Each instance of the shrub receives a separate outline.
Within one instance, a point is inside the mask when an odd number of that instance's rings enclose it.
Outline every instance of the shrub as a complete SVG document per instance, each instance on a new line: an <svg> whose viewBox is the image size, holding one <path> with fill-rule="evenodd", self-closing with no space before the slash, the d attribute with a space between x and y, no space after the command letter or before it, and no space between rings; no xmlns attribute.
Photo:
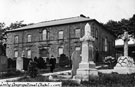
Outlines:
<svg viewBox="0 0 135 87"><path fill-rule="evenodd" d="M9 70L5 73L1 74L1 77L0 78L8 78L20 76L24 75L26 73L16 70Z"/></svg>
<svg viewBox="0 0 135 87"><path fill-rule="evenodd" d="M131 86L132 87L135 85L135 80L134 82L135 76L134 78L135 74L129 74L131 75L127 74L128 75L114 73L110 74L105 74L99 73L99 77L94 79L91 78L90 81L82 81L81 83L86 86L90 85L91 86L97 86L101 87L99 86L108 87L123 87L123 86L127 87Z"/></svg>
<svg viewBox="0 0 135 87"><path fill-rule="evenodd" d="M34 62L37 62L37 67L40 69L45 69L46 68L46 64L43 58L41 57L40 57Z"/></svg>
<svg viewBox="0 0 135 87"><path fill-rule="evenodd" d="M28 75L33 78L35 78L37 76L38 70L37 69L36 62L32 61L30 61L28 68Z"/></svg>
<svg viewBox="0 0 135 87"><path fill-rule="evenodd" d="M112 68L116 65L117 61L114 57L110 56L106 56L108 57L105 57L104 62L109 65L109 68Z"/></svg>
<svg viewBox="0 0 135 87"><path fill-rule="evenodd" d="M60 56L59 63L60 68L61 67L66 67L64 66L69 65L69 61L70 62L68 58L65 54L61 54Z"/></svg>

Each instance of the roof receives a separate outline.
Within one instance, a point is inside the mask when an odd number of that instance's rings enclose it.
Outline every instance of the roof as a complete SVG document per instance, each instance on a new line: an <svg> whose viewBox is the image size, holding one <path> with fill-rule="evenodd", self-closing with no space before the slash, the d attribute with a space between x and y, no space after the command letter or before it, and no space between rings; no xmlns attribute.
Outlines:
<svg viewBox="0 0 135 87"><path fill-rule="evenodd" d="M11 30L7 30L10 31L16 31L20 30L29 29L35 28L44 27L51 26L64 24L73 23L87 21L94 20L96 19L91 19L88 17L77 16L77 17L66 18L62 19L53 20L49 21L45 21L33 24L34 25L30 25L19 28Z"/></svg>

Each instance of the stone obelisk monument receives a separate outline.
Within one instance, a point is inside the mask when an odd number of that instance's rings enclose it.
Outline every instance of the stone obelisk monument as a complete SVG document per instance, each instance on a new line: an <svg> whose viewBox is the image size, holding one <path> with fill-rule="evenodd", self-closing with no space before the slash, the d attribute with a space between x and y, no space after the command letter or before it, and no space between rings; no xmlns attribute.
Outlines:
<svg viewBox="0 0 135 87"><path fill-rule="evenodd" d="M82 60L79 65L79 68L77 70L76 79L89 80L89 77L92 76L98 76L98 72L96 68L95 69L95 64L93 60L94 59L93 50L93 43L95 39L91 36L91 28L88 22L85 26L85 33L83 37L79 39L81 40L79 41L82 41L82 50L81 54Z"/></svg>

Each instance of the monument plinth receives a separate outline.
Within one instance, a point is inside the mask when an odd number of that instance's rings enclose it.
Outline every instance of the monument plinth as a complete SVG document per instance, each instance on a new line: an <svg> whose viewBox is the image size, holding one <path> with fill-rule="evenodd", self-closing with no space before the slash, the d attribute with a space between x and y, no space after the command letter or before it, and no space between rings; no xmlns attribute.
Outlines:
<svg viewBox="0 0 135 87"><path fill-rule="evenodd" d="M93 43L95 39L91 36L91 29L89 24L87 23L85 27L85 35L79 40L82 41L82 50L81 54L82 60L79 64L79 69L78 67L77 72L76 79L89 80L89 77L92 76L98 76L98 72L96 68L95 69L95 64L93 60L94 57L93 52Z"/></svg>

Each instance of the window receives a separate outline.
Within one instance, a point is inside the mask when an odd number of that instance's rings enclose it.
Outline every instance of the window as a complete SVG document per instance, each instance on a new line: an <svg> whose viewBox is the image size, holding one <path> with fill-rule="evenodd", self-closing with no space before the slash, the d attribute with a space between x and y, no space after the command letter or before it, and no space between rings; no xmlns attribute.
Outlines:
<svg viewBox="0 0 135 87"><path fill-rule="evenodd" d="M105 38L104 43L104 48L105 46L104 51L107 52L108 51L108 47L107 38Z"/></svg>
<svg viewBox="0 0 135 87"><path fill-rule="evenodd" d="M14 57L17 58L18 56L18 51L15 51L14 53Z"/></svg>
<svg viewBox="0 0 135 87"><path fill-rule="evenodd" d="M15 41L13 42L18 43L18 35L14 37L16 38L14 39Z"/></svg>
<svg viewBox="0 0 135 87"><path fill-rule="evenodd" d="M27 41L30 42L31 42L31 35L28 35L27 37Z"/></svg>
<svg viewBox="0 0 135 87"><path fill-rule="evenodd" d="M42 35L43 40L47 40L47 30L43 30Z"/></svg>
<svg viewBox="0 0 135 87"><path fill-rule="evenodd" d="M96 27L95 32L95 38L98 38L98 31Z"/></svg>
<svg viewBox="0 0 135 87"><path fill-rule="evenodd" d="M59 31L59 37L57 38L62 39L64 38L63 35L63 31Z"/></svg>
<svg viewBox="0 0 135 87"><path fill-rule="evenodd" d="M59 55L59 57L62 53L63 55L63 47L61 47L58 49Z"/></svg>
<svg viewBox="0 0 135 87"><path fill-rule="evenodd" d="M80 29L75 29L75 36L76 38L80 38Z"/></svg>
<svg viewBox="0 0 135 87"><path fill-rule="evenodd" d="M76 52L77 51L80 51L80 47L75 47Z"/></svg>
<svg viewBox="0 0 135 87"><path fill-rule="evenodd" d="M31 50L27 50L27 58L31 58Z"/></svg>

